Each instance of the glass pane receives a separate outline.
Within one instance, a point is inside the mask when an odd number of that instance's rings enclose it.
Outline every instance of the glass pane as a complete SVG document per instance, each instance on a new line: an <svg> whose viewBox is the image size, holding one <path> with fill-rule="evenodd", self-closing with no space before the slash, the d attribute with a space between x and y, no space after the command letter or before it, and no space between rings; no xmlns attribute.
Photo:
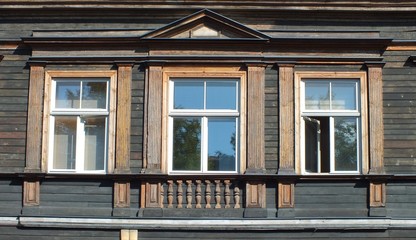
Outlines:
<svg viewBox="0 0 416 240"><path fill-rule="evenodd" d="M173 156L172 169L176 171L201 171L201 118L173 118Z"/></svg>
<svg viewBox="0 0 416 240"><path fill-rule="evenodd" d="M226 81L220 82L218 81L206 82L207 91L206 102L207 100L206 107L208 109L231 109L235 110L237 105L236 102L236 81Z"/></svg>
<svg viewBox="0 0 416 240"><path fill-rule="evenodd" d="M305 81L305 109L313 109L328 110L330 107L329 102L330 98L329 92L330 94L329 82L309 81Z"/></svg>
<svg viewBox="0 0 416 240"><path fill-rule="evenodd" d="M54 134L54 139L53 164L53 169L75 169L76 149L76 143L77 121L77 116L61 116L55 117Z"/></svg>
<svg viewBox="0 0 416 240"><path fill-rule="evenodd" d="M208 120L208 171L235 171L236 169L236 119L234 118L218 119L212 118Z"/></svg>
<svg viewBox="0 0 416 240"><path fill-rule="evenodd" d="M174 109L204 109L204 84L202 81L198 82L186 81L174 81Z"/></svg>
<svg viewBox="0 0 416 240"><path fill-rule="evenodd" d="M304 118L305 122L305 170L308 172L316 173L318 172L320 153L320 135L321 131L320 126L320 121L316 119L315 119L307 117Z"/></svg>
<svg viewBox="0 0 416 240"><path fill-rule="evenodd" d="M85 132L84 167L85 170L104 170L104 164L106 156L105 152L106 146L106 117L83 117Z"/></svg>
<svg viewBox="0 0 416 240"><path fill-rule="evenodd" d="M357 157L357 123L357 118L351 117L334 117L335 133L335 171L357 171L357 166L358 162Z"/></svg>
<svg viewBox="0 0 416 240"><path fill-rule="evenodd" d="M83 82L82 85L82 99L81 108L93 108L106 109L107 95L107 82Z"/></svg>
<svg viewBox="0 0 416 240"><path fill-rule="evenodd" d="M56 94L55 107L58 108L79 108L80 94L80 83L78 82L56 82Z"/></svg>
<svg viewBox="0 0 416 240"><path fill-rule="evenodd" d="M341 83L337 82L333 82L332 85L332 109L351 110L355 110L356 108L356 82L352 82L348 83L344 82Z"/></svg>

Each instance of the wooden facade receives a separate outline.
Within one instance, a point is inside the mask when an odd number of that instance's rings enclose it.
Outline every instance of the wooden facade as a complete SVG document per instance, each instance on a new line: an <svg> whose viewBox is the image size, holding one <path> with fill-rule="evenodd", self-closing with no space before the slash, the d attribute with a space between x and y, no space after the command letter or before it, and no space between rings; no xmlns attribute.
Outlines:
<svg viewBox="0 0 416 240"><path fill-rule="evenodd" d="M339 238L414 239L416 231L416 1L309 1L163 1L83 1L3 0L0 6L0 239L119 239L126 240L171 238L176 239L274 239ZM223 116L236 116L238 133L234 137L237 160L235 171L217 172L202 171L189 173L172 170L171 110L172 80L183 78L208 79L235 79L238 83L238 112ZM357 80L359 161L355 172L327 172L310 174L305 171L303 123L303 82L306 78L324 81L330 79ZM108 79L108 102L104 172L53 171L51 147L54 78Z"/></svg>

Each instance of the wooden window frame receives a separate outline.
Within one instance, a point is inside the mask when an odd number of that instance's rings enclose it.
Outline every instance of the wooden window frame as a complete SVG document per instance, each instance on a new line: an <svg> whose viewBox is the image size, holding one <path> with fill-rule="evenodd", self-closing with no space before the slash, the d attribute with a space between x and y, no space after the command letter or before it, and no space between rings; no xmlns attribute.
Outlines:
<svg viewBox="0 0 416 240"><path fill-rule="evenodd" d="M239 133L239 145L238 147L239 151L237 155L239 156L237 166L239 167L235 173L223 172L217 173L213 172L207 173L197 173L200 174L233 174L244 173L246 166L246 115L247 75L247 71L243 70L239 67L163 67L162 100L162 152L161 171L170 174L187 174L183 173L169 172L169 149L168 151L169 143L169 98L169 83L171 78L217 78L232 78L239 79L240 88L239 89L239 127L238 125Z"/></svg>
<svg viewBox="0 0 416 240"><path fill-rule="evenodd" d="M110 83L109 86L109 96L107 136L107 157L106 170L103 172L86 172L84 173L99 174L113 173L115 166L115 147L116 125L117 83L117 71L110 70L94 71L70 71L50 70L45 72L44 102L43 115L42 150L42 159L41 166L43 172L50 172L49 165L49 148L50 142L49 142L51 115L51 103L53 94L52 83L53 79L58 78L81 78L88 80L88 78L108 78ZM54 172L56 171L50 173L77 174L83 173L85 172L68 171L64 171Z"/></svg>
<svg viewBox="0 0 416 240"><path fill-rule="evenodd" d="M329 174L333 175L338 174L366 174L369 170L369 153L368 134L369 130L368 119L368 93L367 72L323 72L303 71L299 71L295 73L295 147L296 173L300 174L317 175L322 175ZM361 139L360 148L361 149L360 158L359 173L344 173L346 172L338 173L306 173L303 168L304 162L302 158L302 142L301 131L302 133L301 124L301 102L302 104L301 83L302 79L357 79L359 82L359 92L360 116L361 120L360 125L360 135Z"/></svg>

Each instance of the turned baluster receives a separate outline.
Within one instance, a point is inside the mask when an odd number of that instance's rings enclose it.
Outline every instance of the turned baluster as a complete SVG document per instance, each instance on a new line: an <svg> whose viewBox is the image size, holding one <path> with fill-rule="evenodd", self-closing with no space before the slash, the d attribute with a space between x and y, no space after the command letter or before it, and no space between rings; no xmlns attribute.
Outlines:
<svg viewBox="0 0 416 240"><path fill-rule="evenodd" d="M182 183L184 182L181 180L177 180L178 189L177 190L177 208L182 208L183 194Z"/></svg>
<svg viewBox="0 0 416 240"><path fill-rule="evenodd" d="M188 180L186 181L187 185L187 189L186 196L187 204L186 208L192 208L192 180Z"/></svg>
<svg viewBox="0 0 416 240"><path fill-rule="evenodd" d="M240 208L240 190L237 184L234 189L234 198L235 204L234 208Z"/></svg>
<svg viewBox="0 0 416 240"><path fill-rule="evenodd" d="M201 180L196 180L196 206L194 207L198 208L201 208Z"/></svg>
<svg viewBox="0 0 416 240"><path fill-rule="evenodd" d="M171 180L166 181L168 182L167 198L168 202L168 208L173 208L173 181Z"/></svg>
<svg viewBox="0 0 416 240"><path fill-rule="evenodd" d="M160 207L163 208L164 208L164 189L163 182L160 187Z"/></svg>
<svg viewBox="0 0 416 240"><path fill-rule="evenodd" d="M215 197L216 203L215 208L221 208L221 203L220 205L221 197L220 181L221 180L216 180L214 181L216 185L215 188Z"/></svg>
<svg viewBox="0 0 416 240"><path fill-rule="evenodd" d="M205 196L206 204L205 208L211 208L211 203L210 205L211 199L211 184L210 180L206 180L205 183L206 183L206 187Z"/></svg>
<svg viewBox="0 0 416 240"><path fill-rule="evenodd" d="M225 208L230 208L230 187L229 189L230 184L230 180L224 180L225 188L224 192L225 196Z"/></svg>

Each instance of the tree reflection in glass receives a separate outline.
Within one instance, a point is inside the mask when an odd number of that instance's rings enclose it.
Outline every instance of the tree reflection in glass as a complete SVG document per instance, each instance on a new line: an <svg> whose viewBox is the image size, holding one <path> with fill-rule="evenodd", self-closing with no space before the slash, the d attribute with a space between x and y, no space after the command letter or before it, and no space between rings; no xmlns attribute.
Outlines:
<svg viewBox="0 0 416 240"><path fill-rule="evenodd" d="M173 118L173 163L172 170L195 171L201 171L201 118L191 118Z"/></svg>

